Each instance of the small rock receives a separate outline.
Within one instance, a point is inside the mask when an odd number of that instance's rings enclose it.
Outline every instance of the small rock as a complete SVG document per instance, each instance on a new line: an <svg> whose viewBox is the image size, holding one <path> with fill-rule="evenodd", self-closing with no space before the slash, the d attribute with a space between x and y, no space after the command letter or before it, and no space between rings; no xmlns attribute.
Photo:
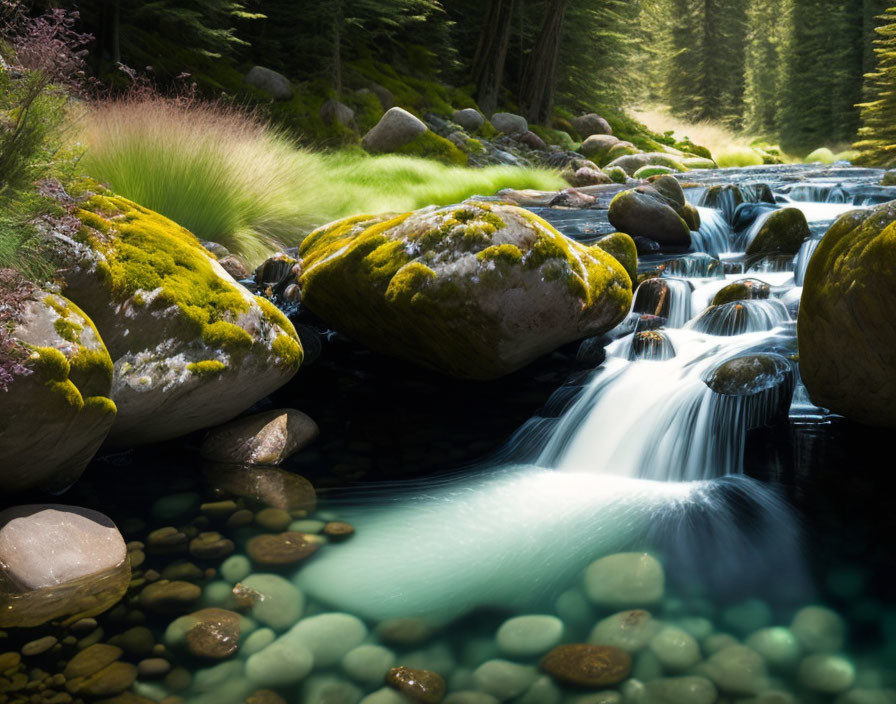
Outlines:
<svg viewBox="0 0 896 704"><path fill-rule="evenodd" d="M880 185L885 186L896 186L896 169L890 169L884 173Z"/></svg>
<svg viewBox="0 0 896 704"><path fill-rule="evenodd" d="M341 665L344 672L355 680L366 685L371 685L383 682L386 675L395 664L396 656L394 652L382 646L369 644L365 644L352 649L342 658Z"/></svg>
<svg viewBox="0 0 896 704"><path fill-rule="evenodd" d="M609 123L603 118L595 113L590 113L574 118L571 122L573 127L584 140L592 135L613 135L613 130Z"/></svg>
<svg viewBox="0 0 896 704"><path fill-rule="evenodd" d="M335 541L347 539L349 537L354 534L355 530L353 525L344 522L336 521L332 521L325 524L322 532L330 538Z"/></svg>
<svg viewBox="0 0 896 704"><path fill-rule="evenodd" d="M292 522L292 518L288 511L278 508L268 507L257 512L255 516L255 521L258 525L266 530L273 531L284 531Z"/></svg>
<svg viewBox="0 0 896 704"><path fill-rule="evenodd" d="M745 644L757 652L773 667L788 668L796 663L801 653L801 646L790 629L782 627L768 627L755 631L746 639Z"/></svg>
<svg viewBox="0 0 896 704"><path fill-rule="evenodd" d="M632 610L614 614L598 622L590 634L588 639L590 643L612 646L633 653L646 647L654 636L659 632L661 625L653 619L650 613L642 610Z"/></svg>
<svg viewBox="0 0 896 704"><path fill-rule="evenodd" d="M444 698L446 686L445 681L439 674L426 670L420 670L403 667L394 667L386 674L386 683L406 696L413 701L423 704L439 704Z"/></svg>
<svg viewBox="0 0 896 704"><path fill-rule="evenodd" d="M251 561L246 557L242 555L233 555L225 560L220 566L219 571L222 578L227 581L234 584L246 578L251 572Z"/></svg>
<svg viewBox="0 0 896 704"><path fill-rule="evenodd" d="M506 655L513 657L525 657L536 656L549 650L559 642L563 634L564 626L561 620L553 616L543 615L524 615L507 620L499 628L496 635L496 639L499 650Z"/></svg>
<svg viewBox="0 0 896 704"><path fill-rule="evenodd" d="M473 108L465 108L467 109L457 110L453 113L452 120L470 133L475 133L484 124L485 120L484 116L477 110Z"/></svg>
<svg viewBox="0 0 896 704"><path fill-rule="evenodd" d="M30 657L39 655L49 650L57 644L58 640L56 637L48 635L31 641L22 646L21 652L23 656Z"/></svg>
<svg viewBox="0 0 896 704"><path fill-rule="evenodd" d="M338 124L347 129L353 130L356 129L354 111L348 106L341 102L334 99L329 99L322 104L319 115L325 124Z"/></svg>
<svg viewBox="0 0 896 704"><path fill-rule="evenodd" d="M140 594L139 602L142 607L158 613L176 613L188 610L201 596L201 589L197 585L182 581L159 580L146 586Z"/></svg>
<svg viewBox="0 0 896 704"><path fill-rule="evenodd" d="M360 700L363 694L361 689L339 677L324 675L316 675L311 677L303 683L301 691L301 704L354 704Z"/></svg>
<svg viewBox="0 0 896 704"><path fill-rule="evenodd" d="M343 613L325 613L300 620L288 633L289 638L301 643L313 653L315 666L324 667L338 663L348 652L359 645L367 636L367 627L357 617Z"/></svg>
<svg viewBox="0 0 896 704"><path fill-rule="evenodd" d="M844 657L826 654L815 654L805 657L800 663L797 670L797 677L804 686L811 690L828 694L837 694L845 691L853 685L856 674L854 665Z"/></svg>
<svg viewBox="0 0 896 704"><path fill-rule="evenodd" d="M685 631L679 628L671 626L666 626L652 638L649 644L649 648L664 667L673 670L685 670L697 664L701 659L701 653L699 645L695 639Z"/></svg>
<svg viewBox="0 0 896 704"><path fill-rule="evenodd" d="M318 425L307 415L295 409L278 409L239 418L212 430L206 437L201 446L201 453L204 458L212 461L259 465L277 465L294 453L311 443L319 433Z"/></svg>
<svg viewBox="0 0 896 704"><path fill-rule="evenodd" d="M516 114L505 112L500 112L492 115L490 121L494 128L500 133L511 135L525 133L529 129L527 120L523 117Z"/></svg>
<svg viewBox="0 0 896 704"><path fill-rule="evenodd" d="M703 677L685 676L686 677L663 678L652 680L646 684L649 701L664 704L712 704L718 699L718 692L711 681Z"/></svg>
<svg viewBox="0 0 896 704"><path fill-rule="evenodd" d="M232 277L238 281L249 278L251 274L247 266L241 259L234 255L228 255L218 260L219 265Z"/></svg>
<svg viewBox="0 0 896 704"><path fill-rule="evenodd" d="M652 556L646 553L619 553L602 558L592 563L585 571L585 593L592 602L599 605L612 607L643 606L657 602L662 598L664 591L664 572L661 564Z"/></svg>
<svg viewBox="0 0 896 704"><path fill-rule="evenodd" d="M320 546L318 542L310 539L315 536L289 531L278 534L266 534L253 537L247 543L246 548L249 558L257 564L264 566L277 566L290 565L305 559L314 553Z"/></svg>
<svg viewBox="0 0 896 704"><path fill-rule="evenodd" d="M170 672L171 668L171 664L163 658L147 658L137 663L138 676L150 678L162 677Z"/></svg>
<svg viewBox="0 0 896 704"><path fill-rule="evenodd" d="M246 83L268 94L276 100L288 100L292 98L293 93L291 85L288 79L280 73L261 66L254 66L249 70L244 79Z"/></svg>
<svg viewBox="0 0 896 704"><path fill-rule="evenodd" d="M148 628L144 626L135 626L114 637L109 640L109 644L119 647L125 652L131 655L140 656L148 655L152 650L155 644L155 638L152 631Z"/></svg>
<svg viewBox="0 0 896 704"><path fill-rule="evenodd" d="M241 618L239 614L225 609L215 608L208 608L196 612L186 617L194 624L186 631L186 644L188 649L193 655L206 658L219 659L228 657L237 651L239 644Z"/></svg>
<svg viewBox="0 0 896 704"><path fill-rule="evenodd" d="M279 687L296 683L300 681L311 671L314 661L314 656L309 649L294 639L290 640L280 638L262 650L250 656L246 662L245 673L250 682L260 687Z"/></svg>
<svg viewBox="0 0 896 704"><path fill-rule="evenodd" d="M547 151L548 148L546 143L536 134L530 130L514 135L514 139L518 142L534 150Z"/></svg>
<svg viewBox="0 0 896 704"><path fill-rule="evenodd" d="M473 678L477 688L503 701L520 695L538 678L538 672L534 667L515 663L506 660L494 659L481 664L473 673Z"/></svg>
<svg viewBox="0 0 896 704"><path fill-rule="evenodd" d="M750 648L737 645L732 645L717 652L697 668L699 672L713 681L715 685L725 692L732 694L747 695L756 694L768 687L768 678L765 662L761 656Z"/></svg>
<svg viewBox="0 0 896 704"><path fill-rule="evenodd" d="M845 624L842 618L835 612L824 607L816 606L808 606L798 611L793 618L790 629L802 647L810 653L831 653L840 650L845 638Z"/></svg>
<svg viewBox="0 0 896 704"><path fill-rule="evenodd" d="M172 526L167 526L153 531L147 536L146 544L147 551L153 554L174 554L186 552L188 549L190 540L189 536Z"/></svg>
<svg viewBox="0 0 896 704"><path fill-rule="evenodd" d="M202 532L189 543L189 553L198 559L209 560L219 560L229 555L233 552L235 547L233 541L223 537L219 532Z"/></svg>
<svg viewBox="0 0 896 704"><path fill-rule="evenodd" d="M66 687L72 694L83 694L98 698L112 696L123 692L133 684L137 676L137 668L130 663L114 662L87 677L67 678Z"/></svg>
<svg viewBox="0 0 896 704"><path fill-rule="evenodd" d="M278 631L286 629L296 623L303 613L305 601L303 593L289 581L278 575L268 574L253 574L245 578L239 585L255 593L259 597L252 601L249 616L257 621Z"/></svg>
<svg viewBox="0 0 896 704"><path fill-rule="evenodd" d="M607 646L587 644L566 644L554 648L541 660L540 667L559 682L578 686L599 688L613 685L625 679L631 670L632 663L629 654L618 648Z"/></svg>
<svg viewBox="0 0 896 704"><path fill-rule="evenodd" d="M377 124L362 138L362 147L370 153L388 153L408 144L428 131L426 125L418 118L400 107L391 107L383 116Z"/></svg>

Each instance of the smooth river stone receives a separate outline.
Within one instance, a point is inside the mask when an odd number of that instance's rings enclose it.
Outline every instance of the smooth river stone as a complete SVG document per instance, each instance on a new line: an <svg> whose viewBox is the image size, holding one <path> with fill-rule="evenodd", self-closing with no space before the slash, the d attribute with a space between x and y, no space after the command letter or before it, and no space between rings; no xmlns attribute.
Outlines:
<svg viewBox="0 0 896 704"><path fill-rule="evenodd" d="M824 607L816 606L808 606L801 609L795 614L790 628L802 647L809 652L831 653L840 650L844 641L846 628L843 619L835 612Z"/></svg>
<svg viewBox="0 0 896 704"><path fill-rule="evenodd" d="M877 689L861 688L857 687L846 692L837 697L834 704L896 704L896 690L892 689Z"/></svg>
<svg viewBox="0 0 896 704"><path fill-rule="evenodd" d="M705 675L715 683L717 687L727 693L748 695L756 694L769 687L769 682L765 662L761 656L751 649L743 646L736 645L725 648L714 654L697 668L700 674Z"/></svg>
<svg viewBox="0 0 896 704"><path fill-rule="evenodd" d="M368 630L364 623L356 617L345 613L325 613L301 620L289 631L287 636L290 640L301 644L313 653L315 667L324 667L336 664L351 650L360 644L366 638Z"/></svg>
<svg viewBox="0 0 896 704"><path fill-rule="evenodd" d="M701 651L698 643L690 634L679 628L665 625L659 633L652 638L649 644L650 649L664 667L674 670L684 670L697 664L701 659Z"/></svg>
<svg viewBox="0 0 896 704"><path fill-rule="evenodd" d="M773 667L787 669L796 664L801 654L801 647L795 636L790 629L783 627L771 627L757 630L746 639L745 644L760 654Z"/></svg>
<svg viewBox="0 0 896 704"><path fill-rule="evenodd" d="M526 690L526 692L515 700L514 704L560 704L563 698L563 694L559 687L552 681L550 677L542 675Z"/></svg>
<svg viewBox="0 0 896 704"><path fill-rule="evenodd" d="M765 602L757 599L749 599L724 609L722 616L722 621L724 625L740 633L748 633L771 625L773 616L771 609Z"/></svg>
<svg viewBox="0 0 896 704"><path fill-rule="evenodd" d="M797 676L800 682L808 689L827 694L837 694L845 691L851 687L855 680L856 673L854 665L844 657L826 654L814 654L806 657L800 662L797 671Z"/></svg>
<svg viewBox="0 0 896 704"><path fill-rule="evenodd" d="M619 553L596 560L585 569L584 586L586 595L595 604L608 607L630 607L651 605L663 597L665 579L663 567L657 559L646 553Z"/></svg>
<svg viewBox="0 0 896 704"><path fill-rule="evenodd" d="M653 704L713 704L719 696L714 684L708 678L693 676L685 676L681 677L661 678L645 683L649 701Z"/></svg>
<svg viewBox="0 0 896 704"><path fill-rule="evenodd" d="M545 615L524 615L507 620L499 628L496 635L496 641L499 649L503 654L513 657L528 657L541 654L549 650L557 644L562 637L564 629L563 621L553 616Z"/></svg>
<svg viewBox="0 0 896 704"><path fill-rule="evenodd" d="M409 698L389 687L383 687L368 695L361 700L358 704L409 704Z"/></svg>
<svg viewBox="0 0 896 704"><path fill-rule="evenodd" d="M412 700L421 704L438 704L443 700L446 688L445 680L438 673L428 670L421 670L401 666L390 669L386 677L386 683Z"/></svg>
<svg viewBox="0 0 896 704"><path fill-rule="evenodd" d="M226 581L234 584L247 577L251 574L251 562L245 555L232 555L222 562L219 569L220 576Z"/></svg>
<svg viewBox="0 0 896 704"><path fill-rule="evenodd" d="M281 576L272 574L253 574L241 581L240 585L255 594L249 613L252 618L276 631L286 630L298 622L303 613L305 601L303 593L293 584Z"/></svg>
<svg viewBox="0 0 896 704"><path fill-rule="evenodd" d="M382 646L370 644L365 644L352 649L342 658L341 665L344 672L355 680L366 685L371 685L383 682L388 671L396 664L396 654L391 650Z"/></svg>
<svg viewBox="0 0 896 704"><path fill-rule="evenodd" d="M34 626L62 616L92 616L107 610L123 596L130 580L130 569L124 540L112 521L101 513L87 509L70 506L49 504L19 506L0 512L0 595L6 603L0 614L0 627Z"/></svg>
<svg viewBox="0 0 896 704"><path fill-rule="evenodd" d="M363 695L362 690L351 683L337 677L316 675L308 678L302 685L300 701L304 704L356 704Z"/></svg>
<svg viewBox="0 0 896 704"><path fill-rule="evenodd" d="M660 631L662 624L654 619L649 612L641 610L630 610L614 614L600 621L591 632L588 639L589 643L616 647L630 653L634 653L647 647L652 638Z"/></svg>
<svg viewBox="0 0 896 704"><path fill-rule="evenodd" d="M444 704L499 704L499 700L495 697L484 692L468 690L469 691L458 691L449 694L444 701Z"/></svg>
<svg viewBox="0 0 896 704"><path fill-rule="evenodd" d="M245 673L249 680L258 687L279 687L299 682L310 673L314 664L314 657L310 649L288 637L281 637L260 651L250 656L246 662Z"/></svg>
<svg viewBox="0 0 896 704"><path fill-rule="evenodd" d="M518 696L524 692L538 678L538 673L535 667L523 665L500 659L486 661L473 672L474 681L478 689L492 695L502 701Z"/></svg>
<svg viewBox="0 0 896 704"><path fill-rule="evenodd" d="M581 643L560 645L551 650L540 662L540 667L559 682L578 686L599 688L615 684L625 679L631 671L632 661L630 655L624 651L614 647Z"/></svg>
<svg viewBox="0 0 896 704"><path fill-rule="evenodd" d="M305 413L292 409L278 409L239 418L209 431L199 450L204 458L215 462L259 465L277 465L298 450L310 444L319 433L318 425Z"/></svg>

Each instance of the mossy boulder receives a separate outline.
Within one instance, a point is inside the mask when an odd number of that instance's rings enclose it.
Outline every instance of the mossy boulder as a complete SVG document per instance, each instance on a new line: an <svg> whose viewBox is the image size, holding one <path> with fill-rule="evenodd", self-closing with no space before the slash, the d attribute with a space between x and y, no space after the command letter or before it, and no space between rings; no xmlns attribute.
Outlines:
<svg viewBox="0 0 896 704"><path fill-rule="evenodd" d="M805 215L798 208L785 208L772 212L759 230L755 237L747 244L746 255L787 254L796 254L804 240L810 237L811 233Z"/></svg>
<svg viewBox="0 0 896 704"><path fill-rule="evenodd" d="M648 179L649 177L674 173L676 170L666 166L654 165L650 165L639 168L633 175L633 178L640 179Z"/></svg>
<svg viewBox="0 0 896 704"><path fill-rule="evenodd" d="M689 169L693 170L702 169L714 169L718 168L717 164L710 158L695 156L693 157L687 157L680 160L680 163Z"/></svg>
<svg viewBox="0 0 896 704"><path fill-rule="evenodd" d="M109 439L116 446L155 442L227 421L289 380L301 364L303 352L292 324L268 301L252 295L225 272L190 232L157 213L115 195L104 193L86 199L74 212L82 225L74 238L59 232L55 249L67 296L89 315L100 332L114 363L111 397L119 408Z"/></svg>
<svg viewBox="0 0 896 704"><path fill-rule="evenodd" d="M587 137L582 143L579 149L584 156L599 163L609 160L609 154L611 149L616 145L620 143L620 140L610 134L595 134Z"/></svg>
<svg viewBox="0 0 896 704"><path fill-rule="evenodd" d="M686 202L680 185L673 176L663 175L651 184L617 194L610 203L608 214L609 221L618 230L624 232L633 237L644 237L669 247L688 247L691 241L689 224L685 217L692 219L693 215L686 211Z"/></svg>
<svg viewBox="0 0 896 704"><path fill-rule="evenodd" d="M896 169L890 169L884 173L881 182L881 186L896 186Z"/></svg>
<svg viewBox="0 0 896 704"><path fill-rule="evenodd" d="M623 170L628 176L632 176L637 170L646 166L650 165L649 159L644 154L636 153L629 153L616 156L612 153L607 155L607 158L612 159L606 165L610 167L617 167Z"/></svg>
<svg viewBox="0 0 896 704"><path fill-rule="evenodd" d="M33 489L48 491L62 490L76 481L105 439L115 419L116 407L110 397L112 382L112 360L93 322L79 307L61 295L21 282L17 288L15 308L0 306L0 326L4 327L0 348L0 378L4 369L14 370L0 387L0 492L9 493Z"/></svg>
<svg viewBox="0 0 896 704"><path fill-rule="evenodd" d="M625 183L627 178L626 172L618 166L606 166L601 169L614 183Z"/></svg>
<svg viewBox="0 0 896 704"><path fill-rule="evenodd" d="M640 154L641 150L632 143L628 141L619 141L609 149L606 157L611 163L621 157Z"/></svg>
<svg viewBox="0 0 896 704"><path fill-rule="evenodd" d="M870 209L848 212L834 222L814 252L805 276L798 320L798 334L801 375L813 402L863 424L896 428L896 327L891 313L896 303L896 200Z"/></svg>
<svg viewBox="0 0 896 704"><path fill-rule="evenodd" d="M413 362L451 376L475 379L492 379L514 371L563 344L613 328L627 313L631 300L631 279L619 262L598 247L587 247L562 235L542 219L519 207L502 204L471 201L443 208L432 207L403 215L357 216L337 221L310 234L301 245L303 304L329 324L379 352Z"/></svg>
<svg viewBox="0 0 896 704"><path fill-rule="evenodd" d="M720 305L740 300L767 299L770 294L770 285L757 279L744 279L732 283L725 286L717 292L712 300L711 305Z"/></svg>
<svg viewBox="0 0 896 704"><path fill-rule="evenodd" d="M393 153L432 159L439 161L448 165L463 166L467 164L468 155L450 140L442 137L427 129L427 130L402 146L392 150ZM475 150L476 140L469 140L471 150Z"/></svg>
<svg viewBox="0 0 896 704"><path fill-rule="evenodd" d="M624 267L630 278L634 282L637 278L637 269L638 263L637 248L632 238L626 234L621 232L617 232L606 236L598 240L595 245L615 258Z"/></svg>

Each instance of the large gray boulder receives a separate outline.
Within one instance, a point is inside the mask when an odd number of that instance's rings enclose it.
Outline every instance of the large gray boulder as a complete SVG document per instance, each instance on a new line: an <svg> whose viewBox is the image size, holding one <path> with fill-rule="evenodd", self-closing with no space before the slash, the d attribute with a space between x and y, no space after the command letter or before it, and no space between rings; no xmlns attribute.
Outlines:
<svg viewBox="0 0 896 704"><path fill-rule="evenodd" d="M492 114L491 119L492 126L500 133L512 135L525 133L529 129L527 119L514 113L502 112Z"/></svg>
<svg viewBox="0 0 896 704"><path fill-rule="evenodd" d="M124 595L130 580L130 570L124 539L110 519L95 511L77 507L47 504L19 506L0 512L0 599L5 605L0 611L0 627L36 626L49 620L65 617L76 619L96 615L113 606Z"/></svg>
<svg viewBox="0 0 896 704"><path fill-rule="evenodd" d="M293 94L292 86L287 78L281 74L273 70L260 66L256 65L249 70L244 79L247 84L266 93L276 100L288 100L292 98Z"/></svg>
<svg viewBox="0 0 896 704"><path fill-rule="evenodd" d="M465 108L467 109L457 110L453 113L452 120L459 125L464 128L467 132L474 133L484 124L485 120L484 116L477 110L473 108Z"/></svg>
<svg viewBox="0 0 896 704"><path fill-rule="evenodd" d="M571 122L573 127L583 139L593 135L613 135L613 130L609 123L602 117L594 113L590 113L574 118Z"/></svg>
<svg viewBox="0 0 896 704"><path fill-rule="evenodd" d="M83 224L75 238L58 232L56 248L66 295L90 317L102 336L114 363L111 397L119 409L108 442L120 446L162 441L230 420L289 380L301 364L303 352L292 324L269 301L254 296L232 279L190 232L162 216L125 199L102 193L85 202L76 213Z"/></svg>
<svg viewBox="0 0 896 704"><path fill-rule="evenodd" d="M301 244L303 305L333 327L381 353L411 361L452 376L479 379L496 378L516 370L565 343L611 329L627 314L631 301L631 280L620 262L598 247L585 246L560 234L544 220L521 208L495 203L469 201L459 205L425 209L396 216L357 216L330 224L311 233Z"/></svg>
<svg viewBox="0 0 896 704"><path fill-rule="evenodd" d="M377 124L362 139L363 148L372 153L388 153L406 145L427 132L428 128L420 119L400 107L393 107L386 112Z"/></svg>
<svg viewBox="0 0 896 704"><path fill-rule="evenodd" d="M73 303L60 295L19 280L13 282L9 271L0 285L7 284L0 293L0 455L0 494L34 489L52 491L62 490L76 481L106 437L115 419L116 407L109 397L112 383L112 362L103 341L88 316Z"/></svg>

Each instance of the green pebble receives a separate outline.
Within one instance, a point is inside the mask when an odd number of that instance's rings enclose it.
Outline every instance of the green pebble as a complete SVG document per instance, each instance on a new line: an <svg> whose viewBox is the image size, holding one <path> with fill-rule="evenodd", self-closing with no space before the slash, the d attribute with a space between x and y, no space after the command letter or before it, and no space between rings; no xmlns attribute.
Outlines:
<svg viewBox="0 0 896 704"><path fill-rule="evenodd" d="M251 562L245 555L232 555L223 562L220 567L220 576L226 581L234 584L246 578L251 572Z"/></svg>
<svg viewBox="0 0 896 704"><path fill-rule="evenodd" d="M191 492L184 492L164 497L156 501L153 505L151 511L152 515L158 520L163 521L168 521L183 516L191 511L197 504L199 500L198 494Z"/></svg>

